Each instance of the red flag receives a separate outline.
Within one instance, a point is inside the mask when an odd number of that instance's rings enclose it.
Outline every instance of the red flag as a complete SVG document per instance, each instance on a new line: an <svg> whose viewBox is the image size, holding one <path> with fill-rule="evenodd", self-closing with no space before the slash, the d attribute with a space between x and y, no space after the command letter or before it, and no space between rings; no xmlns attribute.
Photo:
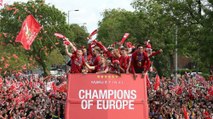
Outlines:
<svg viewBox="0 0 213 119"><path fill-rule="evenodd" d="M123 44L130 34L129 33L125 33L120 43L121 44Z"/></svg>
<svg viewBox="0 0 213 119"><path fill-rule="evenodd" d="M160 85L160 79L158 75L157 74L155 78L156 80L156 81L154 85L154 90L158 90Z"/></svg>
<svg viewBox="0 0 213 119"><path fill-rule="evenodd" d="M145 74L146 84L147 84L147 88L150 88L151 86L151 85L148 74Z"/></svg>
<svg viewBox="0 0 213 119"><path fill-rule="evenodd" d="M182 87L178 85L174 87L173 88L172 90L178 95L182 94L183 89L182 88Z"/></svg>
<svg viewBox="0 0 213 119"><path fill-rule="evenodd" d="M65 82L61 84L58 86L58 91L61 92L67 92L67 83Z"/></svg>
<svg viewBox="0 0 213 119"><path fill-rule="evenodd" d="M184 105L182 109L183 110L184 116L185 119L189 119L188 113L186 107Z"/></svg>
<svg viewBox="0 0 213 119"><path fill-rule="evenodd" d="M91 34L90 32L89 38L90 38L96 34L97 34L98 30L96 28Z"/></svg>
<svg viewBox="0 0 213 119"><path fill-rule="evenodd" d="M53 81L52 84L52 88L55 93L58 89L55 83Z"/></svg>
<svg viewBox="0 0 213 119"><path fill-rule="evenodd" d="M30 47L33 42L38 34L41 28L41 26L32 15L28 15L22 25L21 31L19 32L18 36L17 36L15 41L18 42L20 42L26 50L30 50Z"/></svg>

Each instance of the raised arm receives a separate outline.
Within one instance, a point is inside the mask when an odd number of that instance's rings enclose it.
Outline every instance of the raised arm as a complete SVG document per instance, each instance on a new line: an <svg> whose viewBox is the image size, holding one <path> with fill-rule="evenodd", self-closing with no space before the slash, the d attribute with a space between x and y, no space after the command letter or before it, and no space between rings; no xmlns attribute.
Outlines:
<svg viewBox="0 0 213 119"><path fill-rule="evenodd" d="M97 46L106 53L108 51L106 47L100 43L95 40L92 42L96 43Z"/></svg>
<svg viewBox="0 0 213 119"><path fill-rule="evenodd" d="M68 49L68 45L65 45L65 50L66 54L70 57L72 57L72 53L70 53Z"/></svg>
<svg viewBox="0 0 213 119"><path fill-rule="evenodd" d="M163 52L163 50L161 49L155 52L151 52L153 53L148 57L150 58L159 54Z"/></svg>

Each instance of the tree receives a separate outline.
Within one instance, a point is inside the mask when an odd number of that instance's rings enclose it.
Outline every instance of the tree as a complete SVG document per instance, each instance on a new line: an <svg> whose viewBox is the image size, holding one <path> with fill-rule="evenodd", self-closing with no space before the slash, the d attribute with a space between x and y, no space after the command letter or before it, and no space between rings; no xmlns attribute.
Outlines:
<svg viewBox="0 0 213 119"><path fill-rule="evenodd" d="M132 30L139 28L137 24L138 20L137 16L133 13L122 9L113 9L111 10L105 10L103 14L103 19L100 23L99 21L99 27L98 38L103 44L108 45L112 44L115 42L119 42L122 38L122 37L126 32L130 33L131 37L128 38L128 41L136 42L137 37L138 37L142 36L138 34L140 30Z"/></svg>
<svg viewBox="0 0 213 119"><path fill-rule="evenodd" d="M17 50L17 52L23 53L24 54L28 57L32 57L43 69L44 71L44 75L48 75L49 69L47 63L47 57L55 48L59 50L63 55L64 53L64 49L62 41L56 38L53 34L56 32L62 33L69 38L71 36L75 35L74 34L74 33L67 23L66 25L66 18L65 13L63 13L54 6L51 6L44 3L44 0L37 0L33 1L29 1L26 3L16 2L12 5L7 5L1 10L0 17L1 17L0 22L1 30L0 28L0 33L8 34L7 35L7 37L3 37L3 42L7 44L11 44L12 46L10 47L17 47L19 50L20 44L16 43L15 42L15 38L19 31L20 31L21 25L23 21L26 17L27 15L32 14L38 21L43 27L43 29L42 29L33 43L30 51ZM71 37L70 40L74 40L75 39Z"/></svg>
<svg viewBox="0 0 213 119"><path fill-rule="evenodd" d="M171 50L175 47L174 42L173 34L175 29L178 29L178 50L179 54L188 57L192 58L197 64L201 64L200 66L208 64L212 64L212 55L213 55L211 47L212 43L209 39L212 39L212 2L210 1L203 2L200 0L193 1L193 0L180 1L180 0L176 1L166 0L151 0L147 1L143 0L137 0L132 4L137 11L142 14L146 13L150 22L151 20L153 23L149 22L149 25L152 25L154 22L157 23L154 27L153 32L155 37L165 41L161 45L165 45L165 49L169 48L166 46L173 46L169 50L171 54L174 54L174 50ZM160 36L156 37L158 33ZM207 51L209 52L204 52L204 50ZM205 44L205 47L202 45ZM155 42L158 43L160 42Z"/></svg>
<svg viewBox="0 0 213 119"><path fill-rule="evenodd" d="M8 74L9 76L12 72L13 73L21 72L22 70L34 68L37 66L36 62L34 61L30 58L26 57L26 55L25 55L21 52L16 52L17 50L22 51L23 51L23 49L15 47L14 47L10 44L6 45L1 43L0 48L0 74L6 75Z"/></svg>
<svg viewBox="0 0 213 119"><path fill-rule="evenodd" d="M85 45L86 45L86 40L85 40L89 34L85 32L87 30L83 27L85 26L80 26L77 24L72 24L71 23L70 28L74 33L72 37L74 39L73 42L76 43L77 46L79 47Z"/></svg>

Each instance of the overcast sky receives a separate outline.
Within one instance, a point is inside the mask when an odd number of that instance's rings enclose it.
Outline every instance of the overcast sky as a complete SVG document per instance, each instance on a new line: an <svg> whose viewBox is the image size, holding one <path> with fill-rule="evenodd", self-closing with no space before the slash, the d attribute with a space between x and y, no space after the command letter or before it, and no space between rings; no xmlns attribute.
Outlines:
<svg viewBox="0 0 213 119"><path fill-rule="evenodd" d="M69 23L76 23L80 25L84 25L87 27L88 31L89 32L90 32L97 28L98 21L101 21L102 18L101 13L106 9L120 8L125 9L131 11L133 11L133 9L130 4L133 0L46 0L46 3L50 3L51 5L55 5L55 7L64 12L68 13L69 9L70 11L69 16ZM6 3L11 4L15 1L20 1L25 2L28 0L3 0L5 4ZM75 10L80 10L78 11L73 11Z"/></svg>

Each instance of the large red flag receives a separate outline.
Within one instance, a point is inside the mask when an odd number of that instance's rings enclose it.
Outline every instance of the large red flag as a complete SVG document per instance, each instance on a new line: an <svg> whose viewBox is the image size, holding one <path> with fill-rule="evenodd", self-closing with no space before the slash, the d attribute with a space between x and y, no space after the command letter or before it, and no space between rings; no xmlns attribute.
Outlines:
<svg viewBox="0 0 213 119"><path fill-rule="evenodd" d="M156 80L154 86L154 90L158 90L160 85L160 78L157 74L155 78Z"/></svg>
<svg viewBox="0 0 213 119"><path fill-rule="evenodd" d="M41 28L41 26L37 21L32 15L28 15L22 25L22 27L15 41L18 42L20 42L26 50L30 50L30 47L33 42L38 34Z"/></svg>
<svg viewBox="0 0 213 119"><path fill-rule="evenodd" d="M130 34L129 33L125 33L120 43L121 44L123 44Z"/></svg>

